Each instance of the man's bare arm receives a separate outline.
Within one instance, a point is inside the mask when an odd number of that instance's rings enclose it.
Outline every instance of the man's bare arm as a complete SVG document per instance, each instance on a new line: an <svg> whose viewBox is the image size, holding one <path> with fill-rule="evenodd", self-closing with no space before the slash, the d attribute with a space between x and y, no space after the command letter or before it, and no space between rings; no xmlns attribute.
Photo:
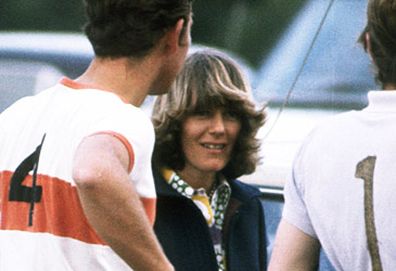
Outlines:
<svg viewBox="0 0 396 271"><path fill-rule="evenodd" d="M278 228L273 251L269 266L269 271L303 271L316 270L319 258L320 244L318 240L306 234L297 228L282 219Z"/></svg>
<svg viewBox="0 0 396 271"><path fill-rule="evenodd" d="M136 271L174 270L162 250L156 238L135 188L129 177L127 172L129 160L127 150L121 141L110 135L92 135L82 141L76 152L73 170L73 175L84 211L89 221L101 238L130 266Z"/></svg>

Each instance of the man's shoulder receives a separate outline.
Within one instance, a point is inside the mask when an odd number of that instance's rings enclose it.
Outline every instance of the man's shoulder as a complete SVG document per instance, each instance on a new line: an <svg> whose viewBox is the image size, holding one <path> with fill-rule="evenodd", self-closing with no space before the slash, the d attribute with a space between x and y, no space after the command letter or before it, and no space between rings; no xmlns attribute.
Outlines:
<svg viewBox="0 0 396 271"><path fill-rule="evenodd" d="M314 127L306 137L304 141L305 145L309 140L309 142L317 140L321 141L332 138L333 139L340 137L348 131L356 124L358 123L358 117L361 113L361 111L349 111L330 116L324 119Z"/></svg>
<svg viewBox="0 0 396 271"><path fill-rule="evenodd" d="M318 130L319 131L325 129L333 130L346 125L350 125L351 123L355 121L357 115L361 114L361 111L351 110L352 111L348 111L336 114L327 118L326 118L319 123L317 125L314 130Z"/></svg>

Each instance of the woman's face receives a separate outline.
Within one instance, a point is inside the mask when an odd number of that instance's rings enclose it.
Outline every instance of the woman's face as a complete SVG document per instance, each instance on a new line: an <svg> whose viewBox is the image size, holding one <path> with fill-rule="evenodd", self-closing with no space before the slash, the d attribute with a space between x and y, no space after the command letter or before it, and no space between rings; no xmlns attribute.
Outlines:
<svg viewBox="0 0 396 271"><path fill-rule="evenodd" d="M214 173L223 169L227 164L230 159L231 154L239 133L241 126L240 118L234 113L224 108L220 108L212 111L198 112L188 116L184 121L182 125L181 139L182 147L186 161L186 165L183 171L193 170L200 173Z"/></svg>

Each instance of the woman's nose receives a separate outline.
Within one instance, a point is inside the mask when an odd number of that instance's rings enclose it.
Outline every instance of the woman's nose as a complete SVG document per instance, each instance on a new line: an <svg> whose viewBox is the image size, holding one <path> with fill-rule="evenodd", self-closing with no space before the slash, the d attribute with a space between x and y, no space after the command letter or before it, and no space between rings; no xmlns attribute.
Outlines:
<svg viewBox="0 0 396 271"><path fill-rule="evenodd" d="M225 126L224 119L222 113L218 111L213 116L210 123L210 132L213 133L224 133L225 131Z"/></svg>

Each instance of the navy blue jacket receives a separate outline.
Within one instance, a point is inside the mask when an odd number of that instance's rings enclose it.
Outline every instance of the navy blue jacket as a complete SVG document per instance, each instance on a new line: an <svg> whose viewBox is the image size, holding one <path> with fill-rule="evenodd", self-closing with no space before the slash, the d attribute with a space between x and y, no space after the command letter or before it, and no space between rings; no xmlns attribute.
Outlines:
<svg viewBox="0 0 396 271"><path fill-rule="evenodd" d="M191 200L181 195L168 185L159 173L154 171L157 194L157 211L154 229L166 255L175 267L176 271L218 271L213 245L207 224L201 212ZM263 207L259 199L260 193L256 188L236 180L229 180L232 192L227 210L223 230L223 236L225 242L227 271L266 271L266 242Z"/></svg>

